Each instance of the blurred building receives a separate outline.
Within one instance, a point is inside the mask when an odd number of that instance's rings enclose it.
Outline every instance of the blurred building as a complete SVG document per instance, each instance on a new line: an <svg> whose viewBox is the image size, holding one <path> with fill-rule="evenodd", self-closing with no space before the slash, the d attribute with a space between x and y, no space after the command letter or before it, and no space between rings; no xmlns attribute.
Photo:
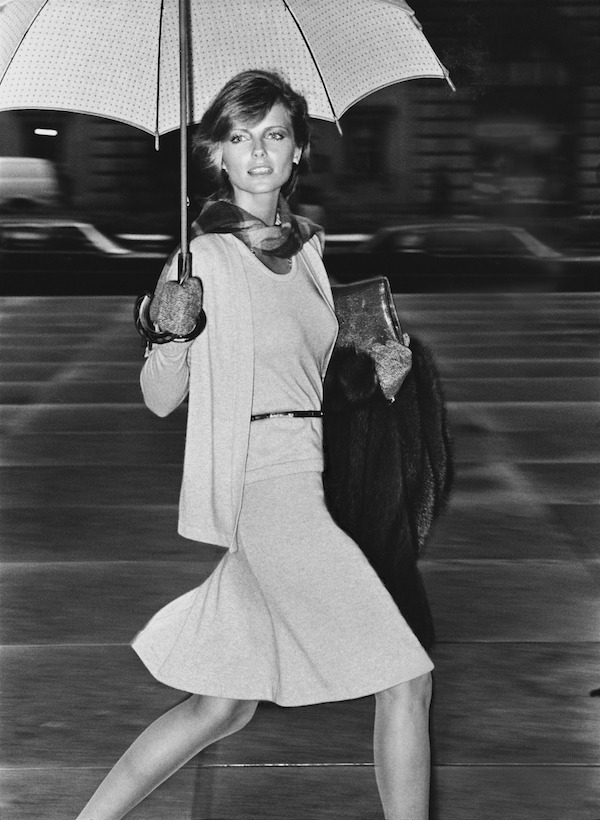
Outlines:
<svg viewBox="0 0 600 820"><path fill-rule="evenodd" d="M600 2L593 0L416 0L412 3L435 50L449 70L457 89L456 94L439 81L418 80L378 92L351 109L342 119L345 136L334 149L336 135L329 133L317 142L317 171L321 170L320 148L324 147L322 164L331 172L322 188L336 202L330 211L344 221L365 227L365 215L376 225L410 214L446 215L472 213L520 221L593 214L600 216Z"/></svg>
<svg viewBox="0 0 600 820"><path fill-rule="evenodd" d="M66 209L92 218L108 227L143 228L146 223L151 231L159 227L166 228L177 221L178 212L179 162L177 152L179 135L168 135L161 139L161 151L155 151L153 137L133 127L99 117L55 111L16 111L0 113L0 155L24 155L44 157L56 163L62 190L62 204Z"/></svg>
<svg viewBox="0 0 600 820"><path fill-rule="evenodd" d="M311 177L302 181L296 203L323 219L330 230L365 230L415 214L441 215L479 213L501 218L523 220L600 213L600 3L592 0L412 0L427 35L458 87L455 94L441 81L418 80L383 89L350 109L342 118L343 139L331 124L315 123ZM56 162L62 181L64 204L110 228L164 230L177 225L178 141L175 134L161 138L161 151L155 152L153 138L131 127L100 118L57 112L0 112L0 155L44 156Z"/></svg>

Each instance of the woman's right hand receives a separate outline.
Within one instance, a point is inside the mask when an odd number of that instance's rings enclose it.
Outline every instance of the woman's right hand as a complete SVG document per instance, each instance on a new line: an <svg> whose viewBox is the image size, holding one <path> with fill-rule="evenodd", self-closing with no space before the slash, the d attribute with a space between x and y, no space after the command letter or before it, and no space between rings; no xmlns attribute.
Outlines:
<svg viewBox="0 0 600 820"><path fill-rule="evenodd" d="M154 296L150 314L160 330L183 336L189 334L195 328L202 309L203 299L203 289L201 280L197 277L191 276L182 284L175 280L166 281Z"/></svg>

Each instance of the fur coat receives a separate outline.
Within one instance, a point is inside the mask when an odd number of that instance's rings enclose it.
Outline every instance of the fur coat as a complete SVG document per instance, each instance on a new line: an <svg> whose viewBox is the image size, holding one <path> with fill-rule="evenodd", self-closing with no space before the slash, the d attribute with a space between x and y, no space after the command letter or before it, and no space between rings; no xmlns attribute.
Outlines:
<svg viewBox="0 0 600 820"><path fill-rule="evenodd" d="M325 380L324 398L325 492L330 512L338 524L358 543L396 603L407 622L425 648L429 649L434 641L434 628L430 608L416 560L435 521L448 499L452 477L452 459L445 405L438 373L431 354L417 339L411 338L412 367L393 403L386 402L377 383L372 358L351 348L335 348Z"/></svg>

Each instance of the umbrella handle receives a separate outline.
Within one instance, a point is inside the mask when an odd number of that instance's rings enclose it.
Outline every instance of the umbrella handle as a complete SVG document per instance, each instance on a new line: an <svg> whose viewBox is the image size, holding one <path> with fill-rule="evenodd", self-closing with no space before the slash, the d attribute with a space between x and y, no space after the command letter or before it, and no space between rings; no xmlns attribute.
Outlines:
<svg viewBox="0 0 600 820"><path fill-rule="evenodd" d="M147 292L137 298L134 308L134 320L135 326L138 332L150 345L155 344L162 344L170 342L186 342L191 341L196 338L203 332L207 321L205 311L201 310L195 326L191 332L184 335L180 335L165 331L156 330L150 316L150 306L154 295Z"/></svg>
<svg viewBox="0 0 600 820"><path fill-rule="evenodd" d="M150 305L154 296L148 292L137 298L134 308L134 323L139 334L150 344L162 344L170 342L188 342L198 337L204 330L207 320L204 310L200 311L194 327L190 333L181 335L166 331L157 330L150 316ZM189 251L185 253L181 250L178 255L178 273L177 280L180 287L192 274L192 255Z"/></svg>
<svg viewBox="0 0 600 820"><path fill-rule="evenodd" d="M177 280L181 286L192 274L192 255L189 249L185 252L182 248L178 255L178 269Z"/></svg>

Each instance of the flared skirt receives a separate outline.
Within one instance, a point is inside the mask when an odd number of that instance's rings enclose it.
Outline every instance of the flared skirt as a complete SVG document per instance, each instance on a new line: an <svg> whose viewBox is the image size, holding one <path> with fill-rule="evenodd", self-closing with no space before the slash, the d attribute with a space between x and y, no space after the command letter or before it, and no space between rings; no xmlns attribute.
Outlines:
<svg viewBox="0 0 600 820"><path fill-rule="evenodd" d="M248 700L267 700L286 706L351 699L380 691L430 671L434 666L357 544L335 524L325 505L321 473L312 470L271 478L246 485L237 533L237 551L228 551L207 580L161 609L135 638L132 646L155 678L174 688L193 693Z"/></svg>

